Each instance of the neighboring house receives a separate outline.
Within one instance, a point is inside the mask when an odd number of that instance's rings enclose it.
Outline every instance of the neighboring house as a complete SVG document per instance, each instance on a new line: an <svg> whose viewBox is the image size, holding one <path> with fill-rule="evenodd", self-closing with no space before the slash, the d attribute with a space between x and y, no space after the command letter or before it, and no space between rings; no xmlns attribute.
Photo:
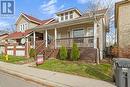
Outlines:
<svg viewBox="0 0 130 87"><path fill-rule="evenodd" d="M11 40L15 41L16 45L14 50L16 50L13 52L9 50L8 50L7 54L22 56L24 56L22 55L28 56L28 52L30 47L31 47L35 48L38 54L44 54L45 57L56 57L58 53L58 49L63 45L67 47L67 48L71 48L73 44L73 43L77 43L77 44L80 49L81 56L79 57L83 58L83 57L92 59L94 56L96 59L97 55L101 60L103 57L103 52L105 48L106 43L106 34L108 25L107 21L107 17L106 13L107 9L100 10L88 12L89 13L83 13L82 15L78 9L72 8L70 9L69 9L56 13L57 17L58 18L53 19L43 20L43 21L22 13L16 22L16 32L13 33L8 36L8 41ZM21 51L19 45L24 45L24 50L26 50L24 53ZM11 49L11 47L8 48ZM27 43L22 43L25 42Z"/></svg>
<svg viewBox="0 0 130 87"><path fill-rule="evenodd" d="M130 19L129 21L130 17L130 0L127 0L123 1L116 3L115 8L116 6L115 15L115 25L117 32L117 44L119 48L124 48L122 49L126 48L125 49L129 47L130 45ZM121 57L121 54L120 55Z"/></svg>
<svg viewBox="0 0 130 87"><path fill-rule="evenodd" d="M4 46L6 42L5 38L9 35L7 34L1 34L0 37L0 54L4 52L5 48L4 50Z"/></svg>
<svg viewBox="0 0 130 87"><path fill-rule="evenodd" d="M45 20L41 20L26 14L22 13L21 13L17 20L15 24L16 26L16 31L8 35L8 37L6 38L8 42L7 46L6 44L6 49L5 53L9 54L9 55L24 56L28 56L28 52L31 46L33 46L33 44L31 44L33 39L32 40L31 34L32 36L32 32L31 28L33 28L39 25L48 23L48 22L52 20L53 19ZM36 39L38 40L42 39L40 40L44 39L40 37L42 37L42 34L41 33L37 33L36 36L37 34L40 36Z"/></svg>

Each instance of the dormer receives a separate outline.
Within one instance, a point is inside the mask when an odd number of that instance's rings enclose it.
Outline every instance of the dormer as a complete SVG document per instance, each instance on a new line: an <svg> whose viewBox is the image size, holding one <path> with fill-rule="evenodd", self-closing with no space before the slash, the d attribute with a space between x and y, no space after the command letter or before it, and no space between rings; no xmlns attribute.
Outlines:
<svg viewBox="0 0 130 87"><path fill-rule="evenodd" d="M58 17L59 22L66 21L77 18L81 16L81 14L79 10L74 8L70 8L72 9L68 9L57 13L56 14Z"/></svg>

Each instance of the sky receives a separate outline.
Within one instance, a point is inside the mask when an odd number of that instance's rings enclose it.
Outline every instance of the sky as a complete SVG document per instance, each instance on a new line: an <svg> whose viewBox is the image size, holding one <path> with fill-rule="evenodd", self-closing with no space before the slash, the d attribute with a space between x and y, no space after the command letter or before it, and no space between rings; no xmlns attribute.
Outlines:
<svg viewBox="0 0 130 87"><path fill-rule="evenodd" d="M25 13L40 19L42 20L47 19L54 17L56 12L66 9L71 8L79 8L77 9L81 10L81 12L85 11L87 9L87 5L89 0L15 0L15 15L14 15L11 17L1 17L0 15L0 30L6 28L10 27L10 26L14 25L17 19L20 14L21 13Z"/></svg>
<svg viewBox="0 0 130 87"><path fill-rule="evenodd" d="M25 13L40 19L43 20L51 18L55 16L55 13L65 9L72 8L78 8L81 12L85 12L88 8L89 6L91 1L94 2L99 0L15 0L15 14L11 17L1 17L0 15L0 30L7 28L9 28L9 27L14 25L17 19L20 14L21 13ZM105 0L108 1L112 1L110 0ZM105 4L103 3L102 3L103 5Z"/></svg>

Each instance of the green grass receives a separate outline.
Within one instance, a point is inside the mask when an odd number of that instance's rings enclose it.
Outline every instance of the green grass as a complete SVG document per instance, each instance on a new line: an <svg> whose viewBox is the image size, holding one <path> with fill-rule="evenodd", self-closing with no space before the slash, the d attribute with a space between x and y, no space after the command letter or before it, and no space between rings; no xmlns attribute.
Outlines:
<svg viewBox="0 0 130 87"><path fill-rule="evenodd" d="M44 64L38 66L38 68L43 69L54 71L66 73L76 75L87 77L88 77L101 80L107 81L111 82L109 81L112 81L112 78L111 71L112 73L111 69L111 65L109 64L98 64L100 65L88 64L84 63L83 65L83 63L68 61L59 60L55 59L49 59L51 60L46 60Z"/></svg>
<svg viewBox="0 0 130 87"><path fill-rule="evenodd" d="M0 61L9 62L7 63L12 63L16 64L18 62L27 60L27 59L23 57L13 56L9 55L8 58L9 58L8 61L6 61L4 56L0 55Z"/></svg>

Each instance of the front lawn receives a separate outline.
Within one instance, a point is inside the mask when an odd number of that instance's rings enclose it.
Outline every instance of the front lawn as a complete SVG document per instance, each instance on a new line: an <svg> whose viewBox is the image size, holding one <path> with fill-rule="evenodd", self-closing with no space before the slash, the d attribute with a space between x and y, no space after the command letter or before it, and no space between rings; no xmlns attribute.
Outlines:
<svg viewBox="0 0 130 87"><path fill-rule="evenodd" d="M8 61L6 61L4 56L0 55L0 61L2 61L10 63L14 63L14 64L18 62L27 60L28 59L23 57L13 56L9 55L8 58L9 58Z"/></svg>
<svg viewBox="0 0 130 87"><path fill-rule="evenodd" d="M112 75L111 66L110 64L101 64L97 65L91 64L82 63L78 62L66 61L55 59L48 59L50 60L46 60L44 64L38 66L38 68L43 69L54 71L66 73L76 75L87 77L94 78L94 79L98 79L106 81L110 81L108 82L112 81L112 77L111 73Z"/></svg>

